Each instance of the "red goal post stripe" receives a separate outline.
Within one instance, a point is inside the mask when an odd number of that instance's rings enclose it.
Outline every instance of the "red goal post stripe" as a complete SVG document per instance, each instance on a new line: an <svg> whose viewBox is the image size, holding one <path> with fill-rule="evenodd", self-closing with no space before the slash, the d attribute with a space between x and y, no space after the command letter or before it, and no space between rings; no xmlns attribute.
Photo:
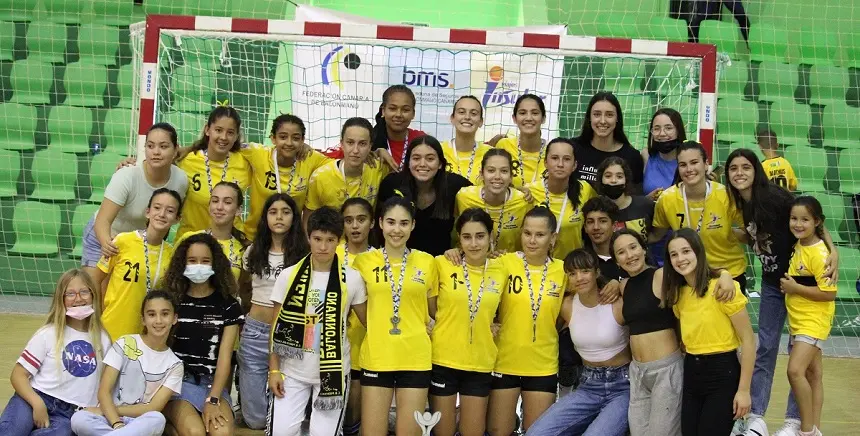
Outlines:
<svg viewBox="0 0 860 436"><path fill-rule="evenodd" d="M584 52L656 55L686 57L697 57L701 59L701 73L699 87L699 139L710 155L713 147L715 122L717 53L715 45L706 44L564 35L537 34L502 31L339 23L308 22L220 17L157 15L147 16L141 75L141 92L139 133L142 137L154 121L155 77L158 59L159 37L161 30L209 31L254 34L275 34L341 38L359 38L401 41L464 44L505 47L574 50Z"/></svg>

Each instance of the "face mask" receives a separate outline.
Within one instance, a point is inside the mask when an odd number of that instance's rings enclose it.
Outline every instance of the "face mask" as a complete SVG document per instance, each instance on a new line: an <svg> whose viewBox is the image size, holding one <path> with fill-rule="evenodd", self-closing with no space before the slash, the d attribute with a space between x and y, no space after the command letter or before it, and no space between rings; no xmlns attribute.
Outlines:
<svg viewBox="0 0 860 436"><path fill-rule="evenodd" d="M663 142L652 141L652 149L660 153L667 153L671 152L675 150L679 147L682 142L677 139L666 141Z"/></svg>
<svg viewBox="0 0 860 436"><path fill-rule="evenodd" d="M66 315L73 318L77 320L83 320L91 316L94 312L92 305L86 305L82 306L75 306L67 308Z"/></svg>
<svg viewBox="0 0 860 436"><path fill-rule="evenodd" d="M194 283L199 284L206 282L214 273L211 265L199 264L188 264L184 272L184 276L186 277Z"/></svg>
<svg viewBox="0 0 860 436"><path fill-rule="evenodd" d="M603 183L601 185L601 190L602 194L608 197L613 200L617 199L625 192L626 186L625 184L619 185L610 185Z"/></svg>

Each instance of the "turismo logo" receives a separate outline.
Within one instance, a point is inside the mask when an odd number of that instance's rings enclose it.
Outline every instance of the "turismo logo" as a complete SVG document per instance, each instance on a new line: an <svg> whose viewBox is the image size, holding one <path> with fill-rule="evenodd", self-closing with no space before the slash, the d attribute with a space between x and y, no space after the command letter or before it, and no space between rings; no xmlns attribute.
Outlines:
<svg viewBox="0 0 860 436"><path fill-rule="evenodd" d="M343 85L341 79L341 67L351 70L355 70L359 68L361 64L361 58L355 53L351 52L343 46L337 46L323 58L321 72L323 85L329 85L334 84L343 90Z"/></svg>
<svg viewBox="0 0 860 436"><path fill-rule="evenodd" d="M529 93L533 93L538 95L542 99L546 99L546 95L537 94L536 92L527 88L524 90L520 91L516 82L504 82L504 71L502 67L498 66L493 66L488 73L488 79L482 101L482 105L486 108L500 106L512 106L521 95Z"/></svg>
<svg viewBox="0 0 860 436"><path fill-rule="evenodd" d="M424 71L418 70L413 70L406 66L403 66L402 83L408 86L443 88L453 88L453 84L449 79L449 73L443 72Z"/></svg>

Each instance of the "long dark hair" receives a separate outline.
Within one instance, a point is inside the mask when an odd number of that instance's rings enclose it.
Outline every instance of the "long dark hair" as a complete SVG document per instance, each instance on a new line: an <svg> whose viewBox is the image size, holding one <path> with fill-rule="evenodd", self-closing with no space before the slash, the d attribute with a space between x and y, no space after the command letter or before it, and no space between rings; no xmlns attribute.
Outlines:
<svg viewBox="0 0 860 436"><path fill-rule="evenodd" d="M218 106L210 112L207 120L206 127L210 127L220 119L225 117L230 118L236 123L237 137L229 152L238 152L241 147L241 118L238 113L233 107L227 106ZM195 141L192 147L192 151L199 151L206 150L210 141L209 137L206 133L206 129L204 129L199 139Z"/></svg>
<svg viewBox="0 0 860 436"><path fill-rule="evenodd" d="M595 271L595 276L597 285L597 289L601 289L608 281L601 275L600 264L597 256L594 252L584 248L579 248L573 250L564 257L563 262L563 267L565 272L569 274L576 270L591 270Z"/></svg>
<svg viewBox="0 0 860 436"><path fill-rule="evenodd" d="M214 237L206 233L198 233L190 236L182 241L175 249L162 283L163 288L172 294L177 301L181 301L183 297L188 291L191 285L190 280L183 275L187 265L187 253L192 244L204 244L209 248L212 254L212 267L215 272L208 280L215 292L227 298L237 295L238 285L232 271L231 263L223 252L223 248Z"/></svg>
<svg viewBox="0 0 860 436"><path fill-rule="evenodd" d="M287 266L295 264L309 253L309 246L302 222L301 213L292 197L285 193L273 193L265 202L262 209L262 216L257 225L257 231L254 241L248 250L246 270L259 277L265 276L269 268L269 254L273 246L272 232L269 227L267 217L268 211L276 201L284 201L293 213L292 223L283 240L280 248L283 253L282 265Z"/></svg>
<svg viewBox="0 0 860 436"><path fill-rule="evenodd" d="M826 217L823 212L822 204L813 196L800 196L794 200L792 207L804 207L813 218L818 220L819 222L815 227L815 233L820 239L824 239L824 224Z"/></svg>
<svg viewBox="0 0 860 436"><path fill-rule="evenodd" d="M542 99L538 96L534 94L530 93L526 93L521 95L516 99L513 110L513 115L516 116L520 105L524 101L529 99L535 101L541 113L542 117L546 117L546 111L545 104Z"/></svg>
<svg viewBox="0 0 860 436"><path fill-rule="evenodd" d="M401 84L389 86L383 93L382 100L378 112L375 116L375 125L373 128L372 142L373 144L372 149L388 149L388 135L386 126L386 122L383 116L383 108L388 102L391 96L396 93L404 93L411 99L413 110L416 105L416 99L414 94L411 89L406 86ZM407 141L408 139L408 130L407 132Z"/></svg>
<svg viewBox="0 0 860 436"><path fill-rule="evenodd" d="M677 111L671 108L660 108L653 115L649 124L647 143L647 151L650 157L658 153L653 148L652 144L653 140L652 131L654 121L658 115L666 115L672 123L677 133L677 139L679 142L683 142L687 140L684 123L681 114Z"/></svg>
<svg viewBox="0 0 860 436"><path fill-rule="evenodd" d="M232 189L236 196L237 206L240 212L244 202L244 194L238 184L234 182L225 180L218 183L213 187L213 190L221 186L226 186ZM231 236L239 241L242 246L246 247L250 242L245 234L233 225L231 228Z"/></svg>
<svg viewBox="0 0 860 436"><path fill-rule="evenodd" d="M679 156L681 152L691 150L695 150L699 152L702 158L703 162L707 164L711 161L708 157L707 152L702 144L697 141L693 140L688 140L681 143L676 152L676 156ZM680 168L676 168L673 182L673 186L681 183ZM708 181L707 177L705 177L705 181Z"/></svg>
<svg viewBox="0 0 860 436"><path fill-rule="evenodd" d="M574 210L580 207L580 200L581 184L579 179L573 175L576 174L576 167L575 165L569 178L567 196ZM571 149L571 154L576 162L575 147L572 141L566 138L558 137L549 142L545 151L544 162L547 162L551 149L554 144L560 143L569 145ZM546 169L547 173L543 176L548 178L548 169ZM550 194L548 191L546 194L548 200ZM558 219L563 219L563 217L558 217Z"/></svg>
<svg viewBox="0 0 860 436"><path fill-rule="evenodd" d="M729 194L737 209L742 212L745 221L753 222L758 225L766 221L782 221L778 225L787 225L790 206L794 200L794 196L783 188L769 180L759 159L753 151L745 148L740 148L732 151L727 157L725 167L725 176ZM729 168L733 160L739 157L745 158L751 163L754 173L754 178L750 187L751 193L750 202L745 201L741 195L739 190L732 185L729 175Z"/></svg>
<svg viewBox="0 0 860 436"><path fill-rule="evenodd" d="M405 164L404 171L400 172L402 179L402 188L413 196L412 201L417 200L417 183L414 176L408 168L409 161L415 148L421 145L425 145L431 147L436 153L440 163L440 166L433 178L432 185L435 192L436 200L433 207L432 217L436 219L448 219L451 215L450 205L445 200L448 196L448 183L447 162L441 145L435 137L429 135L425 135L414 139L409 142L403 157Z"/></svg>
<svg viewBox="0 0 860 436"><path fill-rule="evenodd" d="M620 103L616 96L612 93L608 91L600 91L593 96L589 102L585 114L580 135L575 139L581 144L586 145L591 144L594 136L594 131L591 125L591 119L590 115L593 107L597 102L604 101L608 101L614 106L617 116L617 122L613 132L613 137L615 141L624 145L630 145L630 142L625 133L624 128L622 110Z"/></svg>
<svg viewBox="0 0 860 436"><path fill-rule="evenodd" d="M664 275L662 285L662 297L661 307L673 307L678 301L681 288L688 285L684 276L677 272L670 264L669 244L676 239L683 239L688 242L697 260L697 264L695 268L695 285L692 291L699 297L704 297L708 289L710 279L719 277L719 273L709 266L704 246L697 232L689 228L681 228L674 233L667 243L664 254L664 258L669 265L664 265Z"/></svg>

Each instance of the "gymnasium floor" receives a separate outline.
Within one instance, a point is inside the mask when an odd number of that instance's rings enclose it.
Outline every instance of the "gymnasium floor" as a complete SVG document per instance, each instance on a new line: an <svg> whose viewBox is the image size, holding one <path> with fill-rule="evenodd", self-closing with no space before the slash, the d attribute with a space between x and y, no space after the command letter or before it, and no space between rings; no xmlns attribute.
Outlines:
<svg viewBox="0 0 860 436"><path fill-rule="evenodd" d="M857 412L860 399L860 359L826 357L824 363L825 404L823 412L822 433L827 436L855 436L860 434L860 416ZM0 376L4 380L0 385L0 404L5 405L13 390L7 378L20 352L32 334L44 321L44 316L2 314L0 318L0 355L7 356L0 361ZM770 428L773 432L781 425L788 389L788 383L784 375L787 358L781 355L777 365L777 373L773 389L770 409L766 418ZM236 434L241 436L262 435L263 431L253 431L245 429L239 429Z"/></svg>

